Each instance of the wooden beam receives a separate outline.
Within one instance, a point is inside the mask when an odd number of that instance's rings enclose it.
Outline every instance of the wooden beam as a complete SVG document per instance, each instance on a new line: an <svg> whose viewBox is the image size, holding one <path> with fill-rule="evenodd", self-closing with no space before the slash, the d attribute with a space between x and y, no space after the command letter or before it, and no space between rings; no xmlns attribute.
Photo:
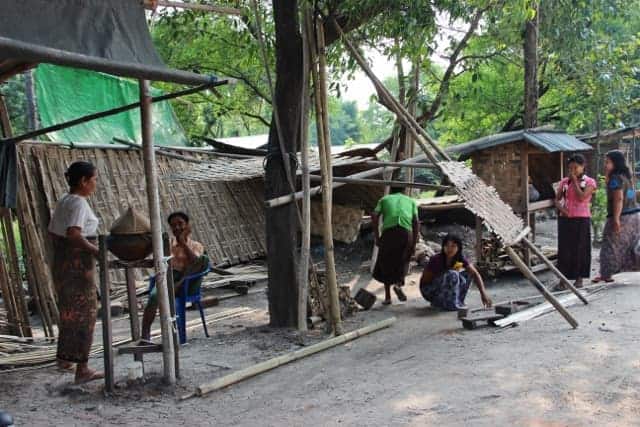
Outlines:
<svg viewBox="0 0 640 427"><path fill-rule="evenodd" d="M403 181L388 180L382 179L381 180L375 179L356 178L350 177L334 177L332 177L333 182L371 186L385 186L408 187L432 190L448 190L452 187L432 184L414 183ZM315 175L310 175L310 178L315 181L320 181L322 177Z"/></svg>

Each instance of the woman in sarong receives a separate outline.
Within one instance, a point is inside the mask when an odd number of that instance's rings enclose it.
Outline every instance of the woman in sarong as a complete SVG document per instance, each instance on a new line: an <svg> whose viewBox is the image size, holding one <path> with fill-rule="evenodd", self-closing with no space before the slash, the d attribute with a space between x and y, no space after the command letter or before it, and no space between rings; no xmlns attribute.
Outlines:
<svg viewBox="0 0 640 427"><path fill-rule="evenodd" d="M450 234L443 239L441 252L431 257L423 272L420 283L420 289L422 296L434 306L447 311L454 311L465 306L465 300L472 278L480 292L484 307L489 307L493 304L487 293L481 276L475 267L464 257L462 240L457 236Z"/></svg>
<svg viewBox="0 0 640 427"><path fill-rule="evenodd" d="M99 251L95 242L99 222L86 199L95 191L97 183L97 170L91 163L82 161L72 163L65 174L70 190L57 203L49 227L54 249L54 258L52 264L52 274L58 297L58 306L60 315L57 354L58 367L63 370L73 370L75 364L75 383L79 384L101 378L103 374L88 368L88 360L92 344L97 312L97 298L95 280L95 265Z"/></svg>
<svg viewBox="0 0 640 427"><path fill-rule="evenodd" d="M581 154L575 154L568 159L569 176L562 179L556 194L556 206L559 212L558 221L558 268L568 280L575 280L575 287L580 289L583 285L583 278L589 278L591 271L591 215L590 204L597 185L595 180L587 176L584 171L585 159ZM566 286L561 281L554 290L563 290Z"/></svg>
<svg viewBox="0 0 640 427"><path fill-rule="evenodd" d="M605 167L607 187L607 210L608 216L603 233L603 241L600 253L600 275L593 282L612 282L614 274L622 272L640 271L640 210L636 198L636 193L632 183L630 171L625 162L624 154L616 149L607 153Z"/></svg>

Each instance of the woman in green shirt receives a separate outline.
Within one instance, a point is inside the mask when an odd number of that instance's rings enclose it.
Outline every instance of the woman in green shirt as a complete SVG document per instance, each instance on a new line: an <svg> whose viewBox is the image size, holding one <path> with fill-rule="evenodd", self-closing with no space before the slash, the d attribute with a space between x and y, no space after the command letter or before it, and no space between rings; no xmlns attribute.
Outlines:
<svg viewBox="0 0 640 427"><path fill-rule="evenodd" d="M391 303L390 290L392 286L400 301L406 301L406 296L401 288L404 284L405 277L408 272L409 262L414 252L418 240L419 226L417 205L415 201L402 193L403 188L393 188L390 194L380 199L372 216L372 221L374 232L375 243L379 250L373 274L374 279L384 284L385 290L385 299L382 304L387 305ZM382 234L380 234L380 218L382 216Z"/></svg>

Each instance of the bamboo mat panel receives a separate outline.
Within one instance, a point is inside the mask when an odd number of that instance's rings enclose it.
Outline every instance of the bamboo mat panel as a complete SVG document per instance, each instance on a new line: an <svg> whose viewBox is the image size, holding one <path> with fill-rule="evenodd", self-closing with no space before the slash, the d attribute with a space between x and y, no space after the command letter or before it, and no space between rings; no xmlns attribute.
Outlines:
<svg viewBox="0 0 640 427"><path fill-rule="evenodd" d="M180 171L175 171L167 175L165 179L172 180L187 180L229 182L230 181L241 181L256 178L260 178L264 176L264 158L257 158L255 159L242 159L238 160L224 159L225 160L216 159L209 162L197 164L190 164L190 167ZM346 157L338 155L334 155L332 161L332 166L337 167L353 165L359 164L372 159L369 157ZM310 153L309 166L311 174L319 173L320 169L320 163L318 153ZM301 169L297 167L297 174L301 175ZM301 163L300 153L298 155L298 164Z"/></svg>
<svg viewBox="0 0 640 427"><path fill-rule="evenodd" d="M487 228L498 236L502 243L514 241L524 228L524 223L500 197L494 188L486 184L477 176L462 162L449 161L437 163L441 170L448 178L464 201L465 207L474 214L483 219Z"/></svg>

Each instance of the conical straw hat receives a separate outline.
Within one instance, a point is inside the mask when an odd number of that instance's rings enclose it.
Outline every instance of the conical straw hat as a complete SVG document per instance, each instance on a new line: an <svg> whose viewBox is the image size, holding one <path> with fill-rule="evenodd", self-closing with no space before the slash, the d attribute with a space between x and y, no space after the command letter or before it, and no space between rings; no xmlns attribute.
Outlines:
<svg viewBox="0 0 640 427"><path fill-rule="evenodd" d="M127 235L134 234L141 234L150 233L151 229L149 219L141 213L130 206L113 224L110 230L111 234Z"/></svg>

